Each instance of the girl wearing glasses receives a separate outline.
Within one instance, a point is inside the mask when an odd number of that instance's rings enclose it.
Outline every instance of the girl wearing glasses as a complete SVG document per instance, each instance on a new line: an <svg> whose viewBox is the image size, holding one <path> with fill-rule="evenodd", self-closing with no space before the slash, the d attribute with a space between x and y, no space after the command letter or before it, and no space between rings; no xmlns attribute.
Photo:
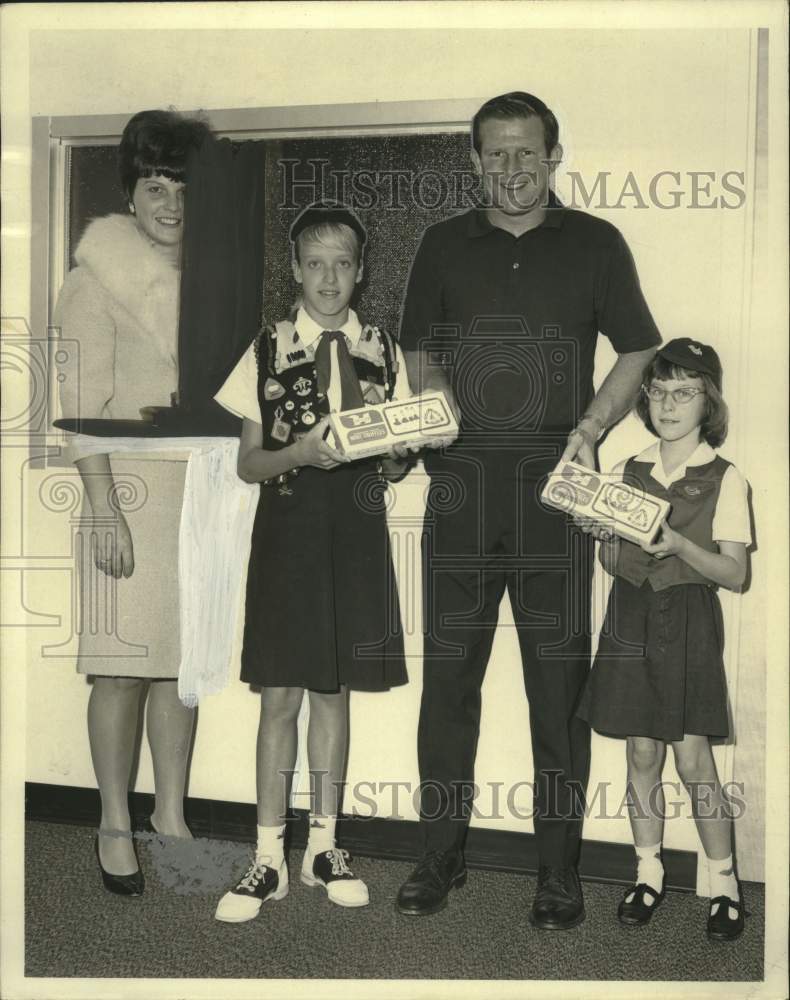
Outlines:
<svg viewBox="0 0 790 1000"><path fill-rule="evenodd" d="M721 395L721 364L715 351L707 345L681 337L661 348L647 369L636 412L658 441L613 470L625 480L672 505L655 543L640 545L613 537L605 528L586 526L601 542L599 558L614 579L596 658L578 713L600 734L626 738L629 814L636 848L637 876L618 908L618 919L626 925L646 925L665 895L661 855L664 803L661 779L667 744L672 744L677 771L690 796L695 823L708 860L711 898L706 933L714 940L734 940L744 931L744 910L733 865L731 816L717 774L709 739L729 737L721 610L716 591L719 585L736 591L744 583L751 534L746 485L735 467L712 450L724 441L727 431L727 409Z"/></svg>

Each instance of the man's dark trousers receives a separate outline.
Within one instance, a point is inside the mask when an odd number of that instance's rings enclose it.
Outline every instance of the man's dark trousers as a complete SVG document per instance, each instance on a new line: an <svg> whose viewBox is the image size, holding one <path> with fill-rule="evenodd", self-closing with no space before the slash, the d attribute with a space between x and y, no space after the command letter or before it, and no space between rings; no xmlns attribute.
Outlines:
<svg viewBox="0 0 790 1000"><path fill-rule="evenodd" d="M420 775L423 785L421 826L426 850L446 850L462 846L471 811L471 790L479 728L482 684L492 645L501 598L508 589L519 640L525 686L529 704L535 779L534 822L540 863L564 868L577 864L590 759L590 728L574 714L590 665L590 588L593 550L591 540L571 524L564 514L547 510L538 500L543 477L557 462L563 441L551 445L544 436L531 447L520 448L517 454L456 449L434 459L423 541L425 638L424 674L418 741Z"/></svg>

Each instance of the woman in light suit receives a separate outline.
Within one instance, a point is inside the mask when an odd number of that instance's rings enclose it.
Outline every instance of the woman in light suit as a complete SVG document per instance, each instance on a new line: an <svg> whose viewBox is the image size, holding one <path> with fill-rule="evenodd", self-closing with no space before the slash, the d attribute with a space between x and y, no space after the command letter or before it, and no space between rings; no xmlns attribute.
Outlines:
<svg viewBox="0 0 790 1000"><path fill-rule="evenodd" d="M145 886L134 849L128 806L128 786L136 752L140 710L147 693L147 731L154 768L156 803L151 819L153 829L164 836L191 837L183 817L183 797L195 714L178 700L179 637L177 547L185 463L169 459L149 461L97 453L97 439L75 438L70 449L85 488L79 566L83 601L78 670L93 679L87 718L92 758L101 798L102 814L95 849L105 888L120 895L139 895ZM79 343L79 379L60 383L63 417L137 419L142 405L169 405L177 384L178 314L186 157L209 133L206 123L166 111L141 111L126 124L119 148L120 178L129 213L110 215L90 222L75 252L76 264L61 289L54 320L64 339ZM90 624L115 620L116 640L111 656L107 654L106 634ZM127 489L138 496L134 509L121 512L117 499Z"/></svg>

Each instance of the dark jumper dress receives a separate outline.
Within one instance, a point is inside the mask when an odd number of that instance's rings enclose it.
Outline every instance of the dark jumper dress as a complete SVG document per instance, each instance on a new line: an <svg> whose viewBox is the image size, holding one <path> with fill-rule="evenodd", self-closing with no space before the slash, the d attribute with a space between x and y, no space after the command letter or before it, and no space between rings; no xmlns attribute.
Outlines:
<svg viewBox="0 0 790 1000"><path fill-rule="evenodd" d="M621 540L617 566L595 661L577 712L597 731L608 736L641 736L669 742L682 740L686 733L726 738L729 734L728 704L723 659L724 636L721 609L715 585L675 556L657 561L632 542ZM685 476L666 489L650 476L651 464L629 459L623 477L651 494L672 502L669 526L709 551L718 551L712 536L712 526L722 479L730 463L718 456L707 465L687 468Z"/></svg>
<svg viewBox="0 0 790 1000"><path fill-rule="evenodd" d="M253 529L247 587L241 679L254 685L296 687L325 692L337 691L340 684L367 692L407 683L397 589L393 571L385 509L385 487L374 460L362 460L327 471L306 466L285 482L262 486ZM300 350L286 360L290 367L281 368L281 347L290 323L263 329L257 342L258 390L265 449L284 448L328 413L328 401L318 393L315 363ZM367 399L391 394L394 351L387 335L371 327L364 327L361 337L366 356L351 355Z"/></svg>

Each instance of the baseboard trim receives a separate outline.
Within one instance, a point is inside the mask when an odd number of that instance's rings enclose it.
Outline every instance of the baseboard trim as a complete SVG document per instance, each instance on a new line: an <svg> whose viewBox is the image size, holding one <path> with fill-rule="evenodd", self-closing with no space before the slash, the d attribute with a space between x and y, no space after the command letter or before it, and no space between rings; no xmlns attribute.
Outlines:
<svg viewBox="0 0 790 1000"><path fill-rule="evenodd" d="M338 835L344 846L357 855L395 860L416 860L421 850L418 824L414 821L378 818L342 817L338 824ZM465 856L469 868L527 874L534 874L538 868L535 835L471 827L467 837ZM96 826L100 815L100 801L97 789L27 782L25 799L27 820ZM197 836L244 842L254 842L256 827L256 812L254 804L196 798L188 798L184 810L190 827ZM579 869L581 877L586 880L628 885L633 880L634 849L628 844L586 840L582 846ZM675 890L696 891L697 857L695 852L664 849L663 857L667 887ZM129 795L134 828L139 828L154 806L153 794L134 792ZM289 844L297 848L305 847L307 839L307 812L296 809L289 824Z"/></svg>

